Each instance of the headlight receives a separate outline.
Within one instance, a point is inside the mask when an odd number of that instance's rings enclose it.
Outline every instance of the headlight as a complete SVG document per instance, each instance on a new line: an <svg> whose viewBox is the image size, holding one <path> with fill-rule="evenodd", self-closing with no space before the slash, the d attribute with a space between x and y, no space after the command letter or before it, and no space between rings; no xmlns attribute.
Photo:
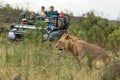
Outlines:
<svg viewBox="0 0 120 80"><path fill-rule="evenodd" d="M11 39L15 39L15 33L13 32L8 32L8 38Z"/></svg>

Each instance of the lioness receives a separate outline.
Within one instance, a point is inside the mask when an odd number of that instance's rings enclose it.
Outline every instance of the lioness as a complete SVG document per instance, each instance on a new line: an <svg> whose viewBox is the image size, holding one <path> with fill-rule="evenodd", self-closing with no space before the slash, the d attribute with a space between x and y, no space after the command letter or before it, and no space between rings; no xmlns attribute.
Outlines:
<svg viewBox="0 0 120 80"><path fill-rule="evenodd" d="M93 44L89 43L86 42L74 36L72 36L68 34L64 34L58 41L57 45L56 43L56 48L60 49L58 50L64 50L62 49L69 51L70 53L71 51L73 55L77 60L79 62L85 61L83 60L86 59L88 60L86 62L88 62L89 59L88 59L88 55L90 59L91 57L93 61L93 64L95 64L96 68L100 69L101 68L104 66L106 65L104 64L109 64L111 61L111 59L103 49ZM88 63L86 63L84 63L86 64Z"/></svg>

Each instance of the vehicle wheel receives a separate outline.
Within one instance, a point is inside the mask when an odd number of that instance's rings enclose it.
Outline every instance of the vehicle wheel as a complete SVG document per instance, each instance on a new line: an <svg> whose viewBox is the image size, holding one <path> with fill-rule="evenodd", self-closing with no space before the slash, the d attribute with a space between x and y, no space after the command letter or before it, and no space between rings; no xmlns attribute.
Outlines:
<svg viewBox="0 0 120 80"><path fill-rule="evenodd" d="M16 38L16 36L14 32L11 31L10 30L7 34L8 39L11 40L15 40Z"/></svg>
<svg viewBox="0 0 120 80"><path fill-rule="evenodd" d="M43 39L44 41L48 40L49 34L47 34L47 33L43 35Z"/></svg>

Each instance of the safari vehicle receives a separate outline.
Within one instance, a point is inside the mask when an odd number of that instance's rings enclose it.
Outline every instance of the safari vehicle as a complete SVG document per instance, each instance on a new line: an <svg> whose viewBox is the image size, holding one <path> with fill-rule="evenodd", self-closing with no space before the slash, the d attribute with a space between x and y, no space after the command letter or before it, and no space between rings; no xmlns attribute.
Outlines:
<svg viewBox="0 0 120 80"><path fill-rule="evenodd" d="M55 38L56 36L57 38L61 37L61 35L68 32L69 22L70 24L70 19L69 15L66 15L62 18L61 18L57 16L56 16L52 15L54 16L49 17L50 23L51 24L55 26L56 28L57 26L57 30L51 31L47 31L49 30L44 29L45 32L42 37L44 41L45 40L46 41L47 40L51 40ZM25 18L25 13L21 13L19 16L17 24L13 24L10 26L10 30L8 30L7 34L7 38L10 40L14 41L15 40L22 40L20 39L24 38L24 36L27 32L28 29L33 30L39 29L41 32L42 26L36 27L35 24L22 24L21 21L22 18Z"/></svg>

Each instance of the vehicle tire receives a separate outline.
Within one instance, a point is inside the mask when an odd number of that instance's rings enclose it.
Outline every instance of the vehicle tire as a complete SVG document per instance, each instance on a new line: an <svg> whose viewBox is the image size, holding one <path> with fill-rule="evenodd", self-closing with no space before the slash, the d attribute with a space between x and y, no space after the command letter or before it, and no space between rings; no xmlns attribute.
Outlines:
<svg viewBox="0 0 120 80"><path fill-rule="evenodd" d="M7 34L8 39L11 40L15 40L16 38L16 36L14 32L10 31L8 31Z"/></svg>
<svg viewBox="0 0 120 80"><path fill-rule="evenodd" d="M49 34L47 33L43 35L43 40L46 41L48 40Z"/></svg>

